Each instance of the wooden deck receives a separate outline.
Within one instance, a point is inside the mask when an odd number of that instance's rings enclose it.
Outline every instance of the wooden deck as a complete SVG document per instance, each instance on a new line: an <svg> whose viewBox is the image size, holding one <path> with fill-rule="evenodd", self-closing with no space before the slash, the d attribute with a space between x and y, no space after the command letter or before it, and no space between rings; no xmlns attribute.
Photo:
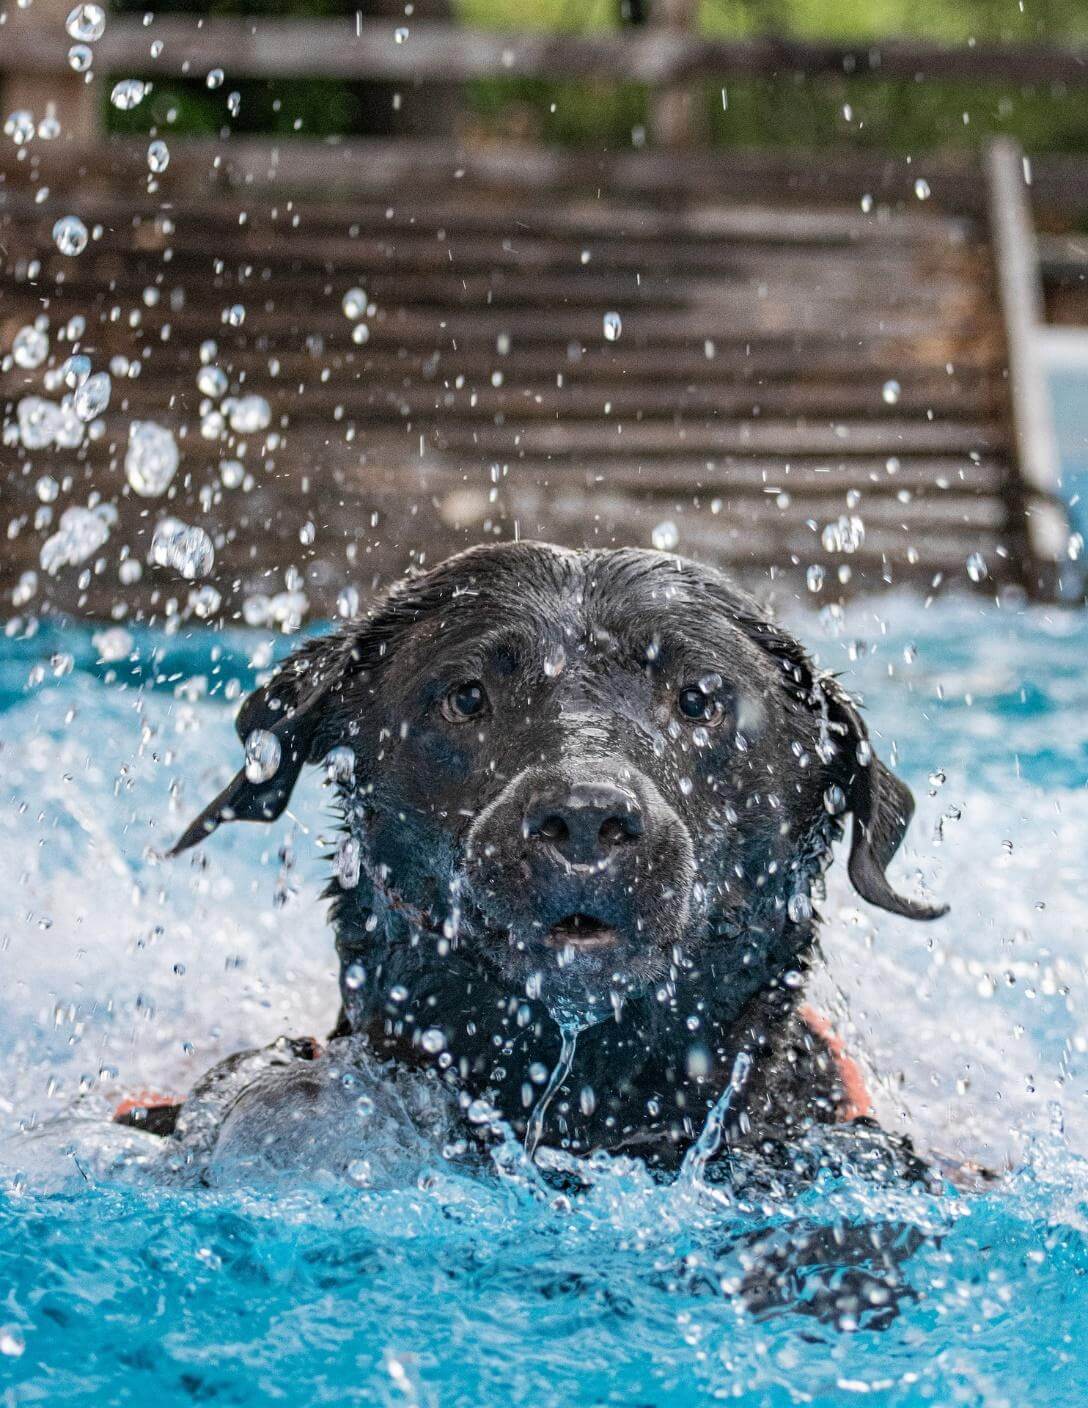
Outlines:
<svg viewBox="0 0 1088 1408"><path fill-rule="evenodd" d="M50 360L29 370L7 358L0 373L0 503L7 539L0 561L0 601L131 620L201 611L236 620L248 599L276 597L328 616L345 586L366 597L379 582L480 539L539 536L571 544L662 543L724 566L756 588L826 600L887 585L1016 584L1051 592L1066 535L1047 448L1033 431L1039 372L1027 349L1035 306L1016 312L1036 277L1018 154L1006 150L984 164L929 163L937 198L917 199L915 166L874 159L641 154L599 158L503 148L469 152L418 144L179 144L169 168L146 195L145 143L37 144L33 158L0 164L0 356L35 318L48 324ZM45 383L75 350L114 373L111 406L79 447L28 449L13 432L23 397L65 393ZM175 435L182 463L166 494L140 498L127 483L123 465L132 421L154 420ZM109 541L86 562L46 573L39 558L65 507L108 504ZM215 545L214 571L193 584L147 558L155 525L168 514L206 529ZM196 380L205 362L223 369L231 395L265 398L271 422L257 431L220 426ZM79 215L92 237L76 259L58 252L51 231L60 215ZM370 309L356 320L344 314L344 293L362 287ZM224 484L222 462L241 462L245 485Z"/></svg>

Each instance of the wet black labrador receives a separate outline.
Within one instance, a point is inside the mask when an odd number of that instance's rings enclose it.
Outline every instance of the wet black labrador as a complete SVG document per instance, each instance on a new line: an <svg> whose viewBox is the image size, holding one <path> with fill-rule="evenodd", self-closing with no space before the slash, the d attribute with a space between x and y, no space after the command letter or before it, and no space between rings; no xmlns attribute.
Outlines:
<svg viewBox="0 0 1088 1408"><path fill-rule="evenodd" d="M343 1005L336 1034L364 1036L375 1057L428 1070L456 1091L465 1109L494 1109L520 1137L576 1152L635 1152L661 1168L676 1165L734 1072L750 1072L729 1110L730 1141L771 1146L858 1112L832 1043L804 1013L803 985L817 937L813 903L848 814L852 819L848 874L862 898L896 914L931 920L945 911L895 894L884 874L914 812L912 795L875 755L857 706L832 677L818 673L803 648L718 572L671 555L634 549L572 551L525 542L474 548L398 585L368 617L305 644L244 702L237 723L247 764L179 839L177 852L199 843L225 820L271 821L284 811L303 764L328 764L344 825L331 895ZM578 1032L571 1068L541 1102L567 1033ZM173 1113L150 1117L168 1131Z"/></svg>

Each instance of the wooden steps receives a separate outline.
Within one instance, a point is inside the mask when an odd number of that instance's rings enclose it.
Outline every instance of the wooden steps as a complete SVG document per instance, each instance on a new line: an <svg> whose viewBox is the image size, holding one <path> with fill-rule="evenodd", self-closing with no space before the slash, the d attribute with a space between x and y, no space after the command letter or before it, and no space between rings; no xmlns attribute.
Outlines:
<svg viewBox="0 0 1088 1408"><path fill-rule="evenodd" d="M1027 556L1011 454L1004 344L986 232L975 215L891 202L872 209L806 195L731 198L705 189L661 196L635 177L615 192L569 179L556 187L447 177L377 191L372 171L358 194L321 196L274 182L219 190L198 181L129 200L106 171L69 178L54 165L41 203L25 170L0 183L0 357L17 331L40 315L49 321L50 363L30 370L6 362L0 376L2 521L8 536L0 576L4 605L26 571L39 574L32 605L122 618L209 607L189 596L199 586L145 560L155 523L167 513L207 529L216 546L213 584L228 618L248 599L298 586L315 614L330 614L345 584L360 589L484 537L536 536L589 544L668 542L725 566L759 590L813 593L816 602L887 583L969 582L965 562L980 553L992 582L1017 580ZM112 401L95 434L77 449L27 450L11 433L18 400L44 392L42 375L77 348L57 335L74 316L86 319L77 345L99 371L124 358L139 375L114 374ZM176 435L182 466L165 497L141 499L127 486L123 465L130 421L157 420ZM38 556L64 508L92 499L117 511L108 542L89 562L45 575ZM195 384L207 341L234 394L267 399L267 428L209 439L209 403ZM79 214L93 238L77 259L58 254L50 232L61 214ZM224 487L218 466L227 459L244 463L249 487ZM372 307L355 321L343 313L342 298L360 286ZM605 338L605 314L621 316L619 339Z"/></svg>

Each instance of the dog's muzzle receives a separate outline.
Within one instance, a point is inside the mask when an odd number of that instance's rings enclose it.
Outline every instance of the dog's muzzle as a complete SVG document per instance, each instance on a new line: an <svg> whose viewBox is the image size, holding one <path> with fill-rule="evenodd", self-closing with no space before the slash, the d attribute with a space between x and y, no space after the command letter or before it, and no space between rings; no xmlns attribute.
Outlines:
<svg viewBox="0 0 1088 1408"><path fill-rule="evenodd" d="M648 780L622 761L602 759L547 771L535 767L519 774L473 823L466 845L468 883L477 903L490 922L508 931L522 944L563 955L599 955L604 961L610 948L649 942L648 921L654 916L660 929L660 895L666 891L674 897L674 915L686 918L692 868L691 845L686 828Z"/></svg>

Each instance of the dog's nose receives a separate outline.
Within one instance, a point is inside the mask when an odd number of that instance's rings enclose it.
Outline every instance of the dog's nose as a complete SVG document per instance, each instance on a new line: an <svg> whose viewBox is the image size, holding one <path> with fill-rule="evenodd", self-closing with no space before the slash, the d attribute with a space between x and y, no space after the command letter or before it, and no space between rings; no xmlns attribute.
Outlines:
<svg viewBox="0 0 1088 1408"><path fill-rule="evenodd" d="M618 848L637 841L644 831L643 812L637 800L631 793L609 783L588 782L575 784L556 793L538 793L531 798L523 822L524 835L531 840L548 844L571 865L599 865L608 861Z"/></svg>

